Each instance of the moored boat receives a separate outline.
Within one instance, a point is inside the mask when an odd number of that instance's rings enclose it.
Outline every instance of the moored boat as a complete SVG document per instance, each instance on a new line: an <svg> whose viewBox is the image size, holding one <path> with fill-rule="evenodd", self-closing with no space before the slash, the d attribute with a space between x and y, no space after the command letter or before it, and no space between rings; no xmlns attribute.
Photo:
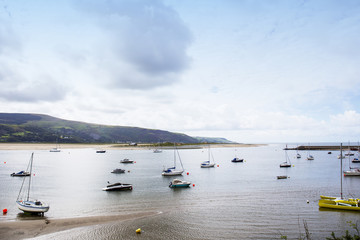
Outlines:
<svg viewBox="0 0 360 240"><path fill-rule="evenodd" d="M360 163L360 162L359 158L354 158L352 161L352 163Z"/></svg>
<svg viewBox="0 0 360 240"><path fill-rule="evenodd" d="M125 173L125 171L126 170L117 168L115 169L110 173Z"/></svg>
<svg viewBox="0 0 360 240"><path fill-rule="evenodd" d="M111 184L108 181L108 185L104 188L101 190L106 191L117 191L132 190L133 188L134 187L130 184L119 183L119 182Z"/></svg>
<svg viewBox="0 0 360 240"><path fill-rule="evenodd" d="M211 162L210 160L212 156L210 149L210 145L209 144L208 151L208 160L202 162L200 165L201 168L211 168L215 166L215 162Z"/></svg>
<svg viewBox="0 0 360 240"><path fill-rule="evenodd" d="M32 153L29 164L30 166L29 178L24 178L22 185L20 189L19 194L16 201L18 208L24 212L28 213L32 213L43 214L49 210L49 206L48 204L37 199L35 200L30 198L31 182L32 169L33 161L33 157L34 153ZM28 179L28 185L26 190L23 190L24 184L26 179Z"/></svg>
<svg viewBox="0 0 360 240"><path fill-rule="evenodd" d="M341 188L340 193L340 197L332 197L321 195L318 204L320 208L325 208L336 209L354 211L360 211L360 200L357 198L352 198L344 199L343 197L342 174L340 176L340 183ZM340 161L340 168L341 174L342 172L342 158ZM340 144L340 156L342 156L342 144Z"/></svg>
<svg viewBox="0 0 360 240"><path fill-rule="evenodd" d="M12 176L17 176L21 177L26 176L30 176L30 173L26 171L21 171L17 173L13 173L9 175Z"/></svg>
<svg viewBox="0 0 360 240"><path fill-rule="evenodd" d="M352 168L352 169L345 171L343 171L345 177L346 176L360 176L360 169L356 168Z"/></svg>
<svg viewBox="0 0 360 240"><path fill-rule="evenodd" d="M135 161L131 160L130 160L126 158L122 160L121 159L120 163L132 163Z"/></svg>
<svg viewBox="0 0 360 240"><path fill-rule="evenodd" d="M170 183L169 187L172 188L185 188L190 186L191 182L179 180L180 179L173 179Z"/></svg>
<svg viewBox="0 0 360 240"><path fill-rule="evenodd" d="M232 159L231 162L243 162L244 160L245 159L241 159L236 157Z"/></svg>
<svg viewBox="0 0 360 240"><path fill-rule="evenodd" d="M171 176L182 175L182 174L184 171L183 165L178 151L174 142L174 155L173 159L174 163L173 162L173 167L168 168L164 169L163 168L162 175L165 176ZM176 155L178 155L178 158L181 165L181 169L176 169L176 163L177 159Z"/></svg>
<svg viewBox="0 0 360 240"><path fill-rule="evenodd" d="M286 144L285 153L285 159L286 161L280 164L281 169L282 168L286 168L291 167L291 162L286 149L287 149L287 145Z"/></svg>

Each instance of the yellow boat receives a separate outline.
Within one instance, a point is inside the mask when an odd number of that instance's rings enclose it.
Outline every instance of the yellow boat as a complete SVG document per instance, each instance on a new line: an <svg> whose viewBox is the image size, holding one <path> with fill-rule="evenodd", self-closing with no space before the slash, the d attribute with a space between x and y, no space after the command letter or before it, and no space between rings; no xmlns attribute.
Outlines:
<svg viewBox="0 0 360 240"><path fill-rule="evenodd" d="M360 199L348 198L350 199L343 199L342 190L342 174L341 175L341 196L340 198L336 197L332 197L321 195L318 204L320 208L326 208L337 209L355 211L360 211ZM342 143L340 146L340 155L342 155ZM342 171L342 159L340 162L341 166L340 169L342 173Z"/></svg>
<svg viewBox="0 0 360 240"><path fill-rule="evenodd" d="M333 199L320 199L318 205L319 203L319 207L336 209L347 210L356 211L360 211L359 200L360 199L350 199L346 200L330 197Z"/></svg>

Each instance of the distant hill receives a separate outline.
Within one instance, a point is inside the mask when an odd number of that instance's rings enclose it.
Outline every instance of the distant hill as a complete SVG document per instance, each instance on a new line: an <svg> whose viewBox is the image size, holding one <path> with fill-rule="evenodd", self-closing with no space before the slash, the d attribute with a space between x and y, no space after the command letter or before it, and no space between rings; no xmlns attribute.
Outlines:
<svg viewBox="0 0 360 240"><path fill-rule="evenodd" d="M142 128L136 127L114 126L93 124L82 122L64 120L46 115L38 114L8 113L0 113L0 142L53 142L57 141L60 143L125 143L129 142L146 143L172 142L185 143L201 143L200 139L179 133L173 133L168 131Z"/></svg>
<svg viewBox="0 0 360 240"><path fill-rule="evenodd" d="M201 143L215 143L228 144L235 143L237 142L233 142L228 140L224 138L220 138L208 137L193 137L196 139Z"/></svg>

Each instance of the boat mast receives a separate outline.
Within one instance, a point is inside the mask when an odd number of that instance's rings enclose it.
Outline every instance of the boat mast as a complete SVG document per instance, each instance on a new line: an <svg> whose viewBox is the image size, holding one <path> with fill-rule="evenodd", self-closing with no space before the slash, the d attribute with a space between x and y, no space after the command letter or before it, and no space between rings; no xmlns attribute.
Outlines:
<svg viewBox="0 0 360 240"><path fill-rule="evenodd" d="M29 197L30 191L31 181L32 169L33 157L34 153L32 153L30 163L30 170L29 183L27 197L27 201L29 201Z"/></svg>
<svg viewBox="0 0 360 240"><path fill-rule="evenodd" d="M340 160L340 166L341 164L340 171L341 169L340 173L341 185L341 199L343 199L343 195L342 180L342 173L343 175L342 167L342 144L341 142L340 149L340 157L341 155Z"/></svg>
<svg viewBox="0 0 360 240"><path fill-rule="evenodd" d="M176 168L176 146L174 141L174 168Z"/></svg>

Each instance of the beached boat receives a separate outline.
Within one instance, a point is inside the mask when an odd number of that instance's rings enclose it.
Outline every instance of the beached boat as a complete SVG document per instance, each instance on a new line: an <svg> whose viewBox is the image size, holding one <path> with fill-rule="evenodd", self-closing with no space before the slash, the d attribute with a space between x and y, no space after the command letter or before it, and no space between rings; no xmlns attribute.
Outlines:
<svg viewBox="0 0 360 240"><path fill-rule="evenodd" d="M354 198L344 199L343 196L342 178L342 174L340 176L340 180L341 184L340 183L341 188L340 193L340 197L333 197L321 195L318 204L320 208L340 209L341 210L360 211L360 201L358 198ZM342 159L340 162L340 168L341 174L342 172ZM342 155L342 143L340 146L340 155Z"/></svg>
<svg viewBox="0 0 360 240"><path fill-rule="evenodd" d="M18 208L24 212L28 213L32 213L43 214L49 210L49 205L46 203L39 200L35 200L30 198L31 182L33 159L34 153L32 153L29 164L30 166L30 172L29 178L24 178L23 182L20 189L16 202L18 206ZM25 180L28 180L28 185L24 190L24 186Z"/></svg>
<svg viewBox="0 0 360 240"><path fill-rule="evenodd" d="M191 182L184 181L177 179L173 179L170 183L169 187L172 188L185 188L190 186Z"/></svg>
<svg viewBox="0 0 360 240"><path fill-rule="evenodd" d="M215 163L213 162L211 162L211 157L213 158L210 150L210 146L209 144L208 151L208 159L207 161L203 161L200 165L201 168L210 168L215 166Z"/></svg>
<svg viewBox="0 0 360 240"><path fill-rule="evenodd" d="M173 167L167 168L168 169L163 169L162 174L164 176L171 176L182 175L182 174L184 171L183 165L178 151L174 143L174 155L173 159L174 163ZM176 155L178 155L178 158L181 165L181 169L176 169L176 162L177 160Z"/></svg>
<svg viewBox="0 0 360 240"><path fill-rule="evenodd" d="M20 176L18 177L30 176L30 173L27 171L21 171L17 173L13 173L9 175L11 176Z"/></svg>
<svg viewBox="0 0 360 240"><path fill-rule="evenodd" d="M108 185L104 188L101 190L106 191L119 191L132 190L133 188L131 184L126 184L117 182L117 183L110 184L110 182L108 182Z"/></svg>
<svg viewBox="0 0 360 240"><path fill-rule="evenodd" d="M135 161L131 160L130 160L126 158L122 160L121 159L120 163L132 163Z"/></svg>
<svg viewBox="0 0 360 240"><path fill-rule="evenodd" d="M283 168L291 167L291 162L286 149L287 149L287 145L286 147L285 152L285 159L286 161L280 164L280 167Z"/></svg>
<svg viewBox="0 0 360 240"><path fill-rule="evenodd" d="M112 171L110 172L113 173L125 173L125 171L126 170L117 168Z"/></svg>

